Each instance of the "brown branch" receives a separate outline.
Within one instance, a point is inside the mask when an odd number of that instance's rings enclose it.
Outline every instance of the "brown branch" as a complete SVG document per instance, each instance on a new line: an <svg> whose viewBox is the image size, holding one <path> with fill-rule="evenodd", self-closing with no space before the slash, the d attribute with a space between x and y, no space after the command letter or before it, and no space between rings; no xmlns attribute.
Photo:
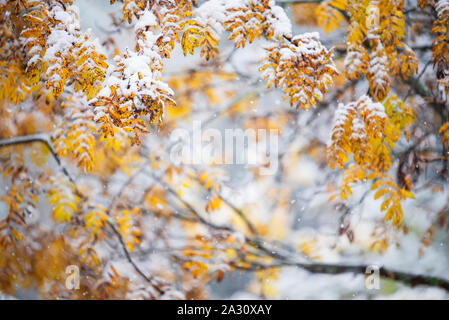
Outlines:
<svg viewBox="0 0 449 320"><path fill-rule="evenodd" d="M66 176L73 185L78 196L83 199L86 199L78 187L74 179L63 164L61 160L55 150L53 146L50 142L48 136L44 134L36 134L34 135L22 136L8 139L0 140L0 148L3 147L12 146L22 144L26 144L35 142L44 143L49 149L53 157L61 170ZM120 233L112 222L109 220L107 221L114 233L117 237L121 245L127 259L134 269L139 274L157 290L162 295L165 291L157 286L154 282L154 280L147 276L136 264L133 260L126 246Z"/></svg>
<svg viewBox="0 0 449 320"><path fill-rule="evenodd" d="M252 263L250 267L243 267L238 265L234 265L235 268L243 270L253 271L290 266L295 266L316 274L341 274L345 273L362 274L366 274L367 268L375 265L346 265L328 264L312 263L308 264L284 261L284 262L269 264L262 264ZM379 275L384 278L396 281L401 282L412 287L423 285L437 287L449 291L449 281L445 279L433 276L408 273L383 267L379 267Z"/></svg>
<svg viewBox="0 0 449 320"><path fill-rule="evenodd" d="M109 220L107 222L119 240L123 250L126 258L131 265L132 265L136 272L140 275L157 290L160 295L164 294L166 290L161 289L158 284L155 283L153 279L146 275L137 265L132 258L128 249L127 249L122 236L113 223Z"/></svg>
<svg viewBox="0 0 449 320"><path fill-rule="evenodd" d="M266 245L270 243L258 237L245 237L245 241L252 246L264 252L269 256L277 260L277 262L270 264L262 264L250 261L251 267L242 267L238 265L232 264L235 268L249 271L253 271L290 266L295 266L316 274L341 274L346 273L365 274L368 267L373 265L358 264L350 265L345 265L318 263L304 263L293 261L287 256L277 251L277 248L270 248ZM417 274L394 270L389 268L379 267L379 275L384 278L401 282L412 287L420 285L424 285L436 287L449 291L449 280L433 276ZM202 218L196 210L186 201L179 197L174 190L167 186L167 190L174 195L195 215L196 219L179 215L173 215L179 219L187 219L192 222L198 222L215 229L235 232L234 228L227 226L222 226L216 225Z"/></svg>
<svg viewBox="0 0 449 320"><path fill-rule="evenodd" d="M235 268L247 271L253 271L291 266L295 266L316 274L341 274L346 273L365 274L368 267L374 265L362 264L345 265L318 263L304 263L292 261L290 258L265 246L270 241L263 241L257 237L254 238L246 237L245 241L254 247L266 253L271 257L277 259L277 262L270 264L262 264L250 261L251 267L243 267L232 263ZM394 270L389 268L379 267L379 275L384 278L401 282L412 287L423 285L438 287L443 289L449 292L449 280L433 276L417 274ZM196 213L197 218L196 222L203 223L209 227L221 230L236 231L230 227L226 226L219 226L207 221L203 219ZM182 219L187 219L192 222L196 220L180 215L173 215L177 218ZM191 205L188 205L189 209L195 211ZM184 204L187 201L182 200Z"/></svg>
<svg viewBox="0 0 449 320"><path fill-rule="evenodd" d="M246 242L266 253L270 256L278 260L276 263L268 264L260 264L252 262L250 267L233 266L237 268L249 271L259 270L289 266L296 266L312 273L329 274L355 273L364 274L369 265L344 265L330 264L293 262L286 256L267 247L265 243L258 238L252 238L246 237ZM408 273L387 268L381 267L379 271L382 277L404 283L412 287L420 285L434 286L449 291L449 281L445 279L433 276ZM76 187L75 181L64 166L48 139L46 135L32 135L2 140L0 140L0 147L4 147L9 146L37 142L46 144L55 160L62 171ZM126 246L120 233L112 222L108 220L108 223L119 240L127 260L132 265L136 272L140 275L149 283L162 295L165 291L155 284L153 279L147 276L137 265L132 258ZM225 226L219 226L207 221L199 215L197 211L186 201L178 197L182 202L195 216L197 221L210 227L223 230L234 231L231 227ZM177 193L173 189L167 188L170 193L177 196ZM185 218L179 215L177 218Z"/></svg>
<svg viewBox="0 0 449 320"><path fill-rule="evenodd" d="M114 196L107 209L106 212L111 213L116 206L126 188L132 183L139 173L140 174L145 168L145 166L141 166L140 168L129 177L121 187L117 194Z"/></svg>
<svg viewBox="0 0 449 320"><path fill-rule="evenodd" d="M257 235L258 233L256 229L253 225L245 215L242 211L232 204L229 200L225 198L220 194L218 194L218 197L230 207L244 222L252 234Z"/></svg>
<svg viewBox="0 0 449 320"><path fill-rule="evenodd" d="M22 144L26 144L36 142L42 143L46 145L49 149L53 157L57 163L59 167L65 176L69 179L72 184L76 187L76 184L74 179L63 164L61 160L57 154L47 135L43 134L35 134L33 135L21 136L8 139L0 140L0 148L3 147L12 146ZM79 192L81 194L78 189L76 189L77 193Z"/></svg>

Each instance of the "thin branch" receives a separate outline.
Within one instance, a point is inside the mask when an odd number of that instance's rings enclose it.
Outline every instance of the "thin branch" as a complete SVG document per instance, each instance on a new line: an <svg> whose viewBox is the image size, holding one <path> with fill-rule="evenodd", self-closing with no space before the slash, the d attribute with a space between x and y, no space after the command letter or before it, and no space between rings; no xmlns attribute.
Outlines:
<svg viewBox="0 0 449 320"><path fill-rule="evenodd" d="M212 228L217 229L229 231L234 231L231 227L225 226L219 226L212 223L203 218L193 206L178 195L178 193L167 184L165 183L160 179L152 174L148 173L148 174L155 182L159 184L166 190L171 194L178 200L194 215L196 219L194 219L188 218L193 222L199 222L203 224ZM186 217L182 215L174 215L175 217L183 219Z"/></svg>
<svg viewBox="0 0 449 320"><path fill-rule="evenodd" d="M235 268L249 271L253 271L290 266L295 266L306 270L312 273L323 274L341 274L345 273L366 274L367 269L372 265L346 265L328 264L314 263L308 264L284 261L286 262L267 264L262 264L252 263L250 267L243 267L238 265L234 265ZM449 291L449 281L445 279L433 276L408 273L387 268L381 267L379 270L379 275L384 278L400 282L413 287L420 285L424 285L436 287Z"/></svg>
<svg viewBox="0 0 449 320"><path fill-rule="evenodd" d="M112 222L108 220L107 222L119 240L123 250L126 258L133 267L138 274L140 275L148 282L157 290L159 294L164 294L165 292L164 290L160 288L158 284L154 283L154 279L151 278L146 275L137 265L132 258L128 249L127 249L122 236L115 226Z"/></svg>
<svg viewBox="0 0 449 320"><path fill-rule="evenodd" d="M272 264L260 264L253 262L250 267L234 266L237 268L248 270L260 270L288 266L296 266L304 269L312 273L338 274L347 273L358 273L364 274L367 269L368 265L346 265L293 262L287 257L278 252L276 252L267 247L259 238L246 238L247 243L265 252L279 261ZM449 281L445 279L433 276L408 273L387 268L381 267L379 271L382 277L401 282L411 286L424 285L438 287L443 289L449 292ZM52 155L63 172L76 187L75 181L63 165L60 159L49 141L47 136L39 134L8 139L0 140L0 147L30 143L35 142L40 142L47 145ZM162 295L165 291L155 284L153 279L147 276L137 265L132 258L126 246L120 233L112 222L108 220L108 223L119 240L127 260L132 265L136 272L140 275L156 289ZM196 217L198 221L211 227L223 230L233 231L232 227L222 226L218 226L207 221L199 215L193 207L184 200L178 197ZM177 196L177 193L169 187L168 191Z"/></svg>
<svg viewBox="0 0 449 320"><path fill-rule="evenodd" d="M0 148L3 147L12 146L22 144L26 144L36 142L44 143L48 148L64 175L69 179L72 184L76 187L75 179L72 176L68 171L57 154L47 135L45 134L35 134L33 135L21 136L8 139L0 140ZM76 189L77 193L81 194L77 187Z"/></svg>
<svg viewBox="0 0 449 320"><path fill-rule="evenodd" d="M294 266L304 269L312 273L331 274L353 273L358 274L365 274L367 269L371 265L345 265L318 263L304 263L293 261L288 257L266 246L270 241L263 241L258 237L245 237L245 242L278 260L276 263L268 264L259 264L254 262L250 262L251 266L247 268L236 265L233 267L249 271L253 271L279 267ZM412 287L420 285L424 285L438 287L443 289L449 292L449 280L433 276L416 274L380 267L379 274L381 277L404 283ZM202 218L196 210L186 201L179 197L175 190L166 185L168 191L179 199L195 216L198 222L204 224L209 227L221 230L235 231L232 227L226 226L218 226ZM180 215L173 215L177 218L183 219L188 217ZM191 221L196 219L188 218Z"/></svg>
<svg viewBox="0 0 449 320"><path fill-rule="evenodd" d="M230 207L244 222L252 234L257 235L258 233L256 229L243 212L234 205L227 199L220 194L218 194L218 197Z"/></svg>
<svg viewBox="0 0 449 320"><path fill-rule="evenodd" d="M82 198L86 198L82 193L78 187L74 179L70 174L63 164L61 160L49 140L48 136L44 134L36 134L34 135L22 136L8 139L0 140L0 148L3 147L12 146L22 144L26 144L35 142L44 143L49 149L53 157L57 163L61 170L67 177L73 185L78 196ZM107 221L114 233L118 238L127 259L136 271L139 274L157 290L162 295L165 291L155 285L153 280L147 276L145 274L136 264L133 260L126 246L120 233L112 222L108 220Z"/></svg>
<svg viewBox="0 0 449 320"><path fill-rule="evenodd" d="M417 84L420 79L423 75L426 70L431 63L433 61L428 61L423 69L416 79L417 80L413 83ZM407 99L410 95L413 89L415 89L414 86L411 86L408 91L406 95L403 100L404 101L408 100ZM422 86L417 87L420 89L421 87ZM424 92L423 90L422 92Z"/></svg>
<svg viewBox="0 0 449 320"><path fill-rule="evenodd" d="M240 269L248 271L252 271L291 266L299 267L312 273L323 274L341 274L346 273L365 274L368 267L374 265L362 264L345 265L318 263L304 263L293 261L288 257L267 247L268 241L264 241L257 237L254 238L246 237L245 242L266 253L278 261L270 264L262 264L255 262L249 262L251 267L243 267L239 265L233 264L236 269ZM449 291L449 280L433 276L417 274L394 270L389 268L379 267L379 275L384 278L398 281L413 287L420 285L424 285L436 287ZM168 191L173 194L188 207L197 218L196 222L202 223L212 228L220 230L235 231L233 228L226 226L219 226L207 221L200 216L193 207L184 200L178 197L177 193L169 187ZM195 221L195 219L190 218L179 215L173 215L177 218L182 219L187 219L190 221Z"/></svg>
<svg viewBox="0 0 449 320"><path fill-rule="evenodd" d="M145 166L141 166L138 170L131 175L123 184L118 192L113 198L108 207L106 212L111 213L117 204L126 188L131 184L134 180L145 168Z"/></svg>

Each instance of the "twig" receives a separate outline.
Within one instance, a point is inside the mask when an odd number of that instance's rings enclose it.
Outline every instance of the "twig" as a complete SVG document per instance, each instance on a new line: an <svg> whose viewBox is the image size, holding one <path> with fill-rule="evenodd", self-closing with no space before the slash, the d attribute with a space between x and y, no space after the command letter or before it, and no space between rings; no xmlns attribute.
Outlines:
<svg viewBox="0 0 449 320"><path fill-rule="evenodd" d="M26 144L35 142L44 143L49 149L53 157L62 171L67 177L73 185L78 196L85 199L85 197L79 189L75 181L63 164L61 160L51 144L47 135L43 134L36 134L34 135L22 136L9 139L0 140L0 147L4 147L22 144ZM139 274L157 290L161 295L165 292L154 283L152 279L145 275L143 271L138 267L131 257L129 252L126 246L120 233L116 228L112 222L108 220L108 223L116 236L117 236L127 259L136 271Z"/></svg>
<svg viewBox="0 0 449 320"><path fill-rule="evenodd" d="M419 81L419 80L422 76L423 75L427 68L431 63L431 61L428 61L423 69L416 79L416 81ZM403 100L404 101L406 101L408 97L409 97L411 93L414 88L413 85L408 91L406 95ZM418 82L414 82L416 83Z"/></svg>
<svg viewBox="0 0 449 320"><path fill-rule="evenodd" d="M72 184L76 187L75 180L63 164L56 152L53 146L50 142L49 137L45 134L32 134L34 135L21 136L8 139L0 140L0 147L4 147L22 144L26 144L36 142L44 143L49 149L53 157L57 163L64 175L69 179ZM81 194L81 192L76 188L76 192Z"/></svg>
<svg viewBox="0 0 449 320"><path fill-rule="evenodd" d="M237 214L244 222L252 234L257 235L258 233L254 226L253 225L245 215L242 211L235 206L227 199L220 194L218 194L218 197L230 207L233 211L237 213Z"/></svg>
<svg viewBox="0 0 449 320"><path fill-rule="evenodd" d="M164 290L160 288L157 284L155 284L153 279L147 276L137 265L132 258L129 251L127 249L122 236L115 226L112 222L108 220L107 222L119 240L123 250L126 258L133 267L138 274L140 275L148 282L157 290L159 294L164 294L165 292Z"/></svg>
<svg viewBox="0 0 449 320"><path fill-rule="evenodd" d="M248 271L253 271L290 266L296 266L312 273L325 274L339 274L346 273L365 274L368 267L373 265L367 265L363 264L357 265L345 265L318 263L304 263L293 261L286 256L267 247L267 241L262 242L258 237L252 238L246 236L245 242L266 253L279 261L269 264L262 264L255 262L250 262L251 267L243 267L239 265L233 265L236 269L240 269ZM424 285L436 287L449 291L449 280L433 276L417 274L394 270L388 268L382 267L378 269L381 277L401 282L414 287L420 285ZM233 228L226 226L219 226L207 221L199 215L193 207L186 201L179 197L174 190L169 187L166 189L174 195L187 206L190 211L196 215L197 222L202 223L212 228L234 232ZM194 222L196 220L180 215L173 215L177 218L184 219Z"/></svg>
<svg viewBox="0 0 449 320"><path fill-rule="evenodd" d="M269 264L260 264L254 263L249 267L243 267L238 265L234 265L235 268L244 270L253 271L290 266L295 266L306 270L312 273L323 274L340 274L344 273L365 274L368 267L372 266L374 265L348 265L326 264L314 263L308 264L285 261L285 262ZM404 283L412 287L420 285L424 285L438 287L443 289L449 292L449 281L445 279L433 276L414 274L381 267L379 270L379 275L384 278Z"/></svg>

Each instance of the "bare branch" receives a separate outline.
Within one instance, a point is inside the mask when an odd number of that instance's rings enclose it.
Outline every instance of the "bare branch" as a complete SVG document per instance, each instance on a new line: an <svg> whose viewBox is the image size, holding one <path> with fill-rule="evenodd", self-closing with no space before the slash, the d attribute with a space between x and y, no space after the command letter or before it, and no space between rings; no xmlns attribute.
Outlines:
<svg viewBox="0 0 449 320"><path fill-rule="evenodd" d="M0 147L4 147L30 143L37 142L44 143L49 149L53 157L57 163L64 175L69 179L72 184L76 187L75 179L72 176L68 171L57 154L54 148L49 139L48 135L44 134L35 134L33 135L21 136L8 139L0 140ZM78 189L75 190L81 194Z"/></svg>

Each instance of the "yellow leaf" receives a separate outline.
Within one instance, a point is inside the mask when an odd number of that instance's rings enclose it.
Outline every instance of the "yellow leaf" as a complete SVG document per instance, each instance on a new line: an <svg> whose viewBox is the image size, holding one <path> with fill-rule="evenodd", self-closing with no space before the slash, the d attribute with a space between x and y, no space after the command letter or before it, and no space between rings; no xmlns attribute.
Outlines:
<svg viewBox="0 0 449 320"><path fill-rule="evenodd" d="M383 195L387 193L388 190L385 188L383 189L381 189L376 192L374 196L375 201L376 200L383 196Z"/></svg>

